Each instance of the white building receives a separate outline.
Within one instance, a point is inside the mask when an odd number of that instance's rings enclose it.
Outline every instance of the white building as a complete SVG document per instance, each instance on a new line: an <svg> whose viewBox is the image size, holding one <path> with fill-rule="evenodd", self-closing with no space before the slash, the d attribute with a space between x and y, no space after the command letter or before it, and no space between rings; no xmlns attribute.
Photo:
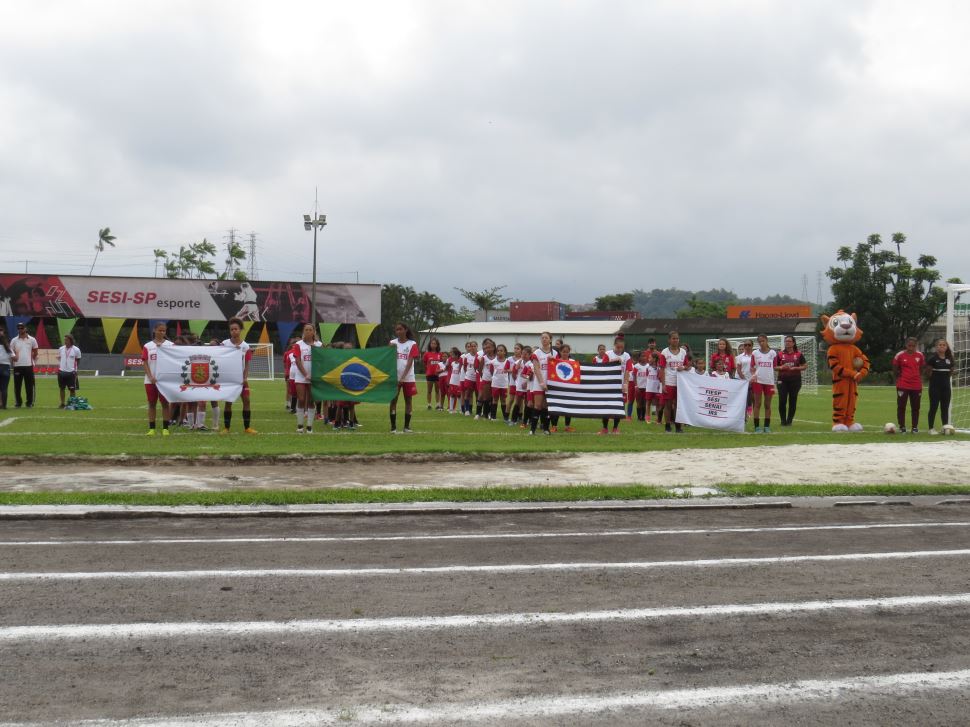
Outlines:
<svg viewBox="0 0 970 727"><path fill-rule="evenodd" d="M574 353L585 354L595 354L599 343L610 348L624 321L557 320L553 321L523 321L519 322L501 321L463 323L421 331L422 346L426 349L427 341L432 335L438 337L443 351L456 346L463 353L465 343L472 340L480 342L487 337L493 339L498 344L505 344L510 350L516 342L536 347L542 331L550 331L554 342L558 337L570 345Z"/></svg>

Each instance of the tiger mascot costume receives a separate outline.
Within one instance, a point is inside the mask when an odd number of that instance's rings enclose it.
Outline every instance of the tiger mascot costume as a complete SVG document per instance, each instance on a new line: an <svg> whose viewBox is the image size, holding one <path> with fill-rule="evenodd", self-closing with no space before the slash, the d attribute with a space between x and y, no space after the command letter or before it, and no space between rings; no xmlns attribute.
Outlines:
<svg viewBox="0 0 970 727"><path fill-rule="evenodd" d="M827 360L832 373L833 417L832 432L862 431L862 425L854 421L856 411L858 382L869 374L870 361L855 344L862 338L862 331L858 328L856 314L848 314L841 309L830 317L826 315L821 316L823 327L823 338L828 344Z"/></svg>

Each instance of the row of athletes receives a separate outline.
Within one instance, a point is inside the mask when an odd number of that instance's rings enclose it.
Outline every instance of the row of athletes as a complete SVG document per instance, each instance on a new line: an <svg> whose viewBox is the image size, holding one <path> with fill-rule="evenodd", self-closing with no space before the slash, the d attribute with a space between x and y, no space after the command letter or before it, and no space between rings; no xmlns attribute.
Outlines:
<svg viewBox="0 0 970 727"><path fill-rule="evenodd" d="M157 408L162 407L162 436L169 436L170 425L181 425L191 430L208 431L206 424L206 402L171 403L158 391L156 376L158 349L175 345L198 345L198 338L194 336L185 336L174 342L168 338L168 324L159 320L154 326L152 339L143 347L142 358L145 374L144 383L148 407L148 436L156 436ZM253 351L242 337L243 325L241 319L233 317L228 321L230 338L224 340L212 339L209 345L218 346L231 346L239 350L243 358L243 386L241 396L243 410L242 414L244 433L251 435L259 434L252 426L252 418L248 380L249 367ZM226 402L222 413L222 427L219 422L220 416L219 402L213 400L210 404L212 412L212 429L227 435L231 430L233 402Z"/></svg>

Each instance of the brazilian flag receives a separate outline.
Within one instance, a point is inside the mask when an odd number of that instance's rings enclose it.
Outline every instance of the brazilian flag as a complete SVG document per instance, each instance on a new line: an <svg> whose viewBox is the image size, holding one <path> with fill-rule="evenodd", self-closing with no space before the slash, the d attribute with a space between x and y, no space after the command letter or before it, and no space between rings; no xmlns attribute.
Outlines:
<svg viewBox="0 0 970 727"><path fill-rule="evenodd" d="M315 400L388 403L394 399L397 393L397 355L395 347L383 347L367 349L336 349L313 347L312 352L312 395Z"/></svg>

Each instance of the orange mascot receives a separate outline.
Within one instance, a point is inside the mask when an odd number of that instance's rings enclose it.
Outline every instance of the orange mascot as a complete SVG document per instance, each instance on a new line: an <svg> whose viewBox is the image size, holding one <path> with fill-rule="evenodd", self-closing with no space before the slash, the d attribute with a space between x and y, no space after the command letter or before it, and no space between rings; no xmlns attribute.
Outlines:
<svg viewBox="0 0 970 727"><path fill-rule="evenodd" d="M858 393L858 382L869 374L870 361L855 344L862 338L862 331L857 327L857 316L840 310L831 316L822 315L823 338L828 344L827 360L832 373L833 417L832 432L862 431L863 427L854 420Z"/></svg>

